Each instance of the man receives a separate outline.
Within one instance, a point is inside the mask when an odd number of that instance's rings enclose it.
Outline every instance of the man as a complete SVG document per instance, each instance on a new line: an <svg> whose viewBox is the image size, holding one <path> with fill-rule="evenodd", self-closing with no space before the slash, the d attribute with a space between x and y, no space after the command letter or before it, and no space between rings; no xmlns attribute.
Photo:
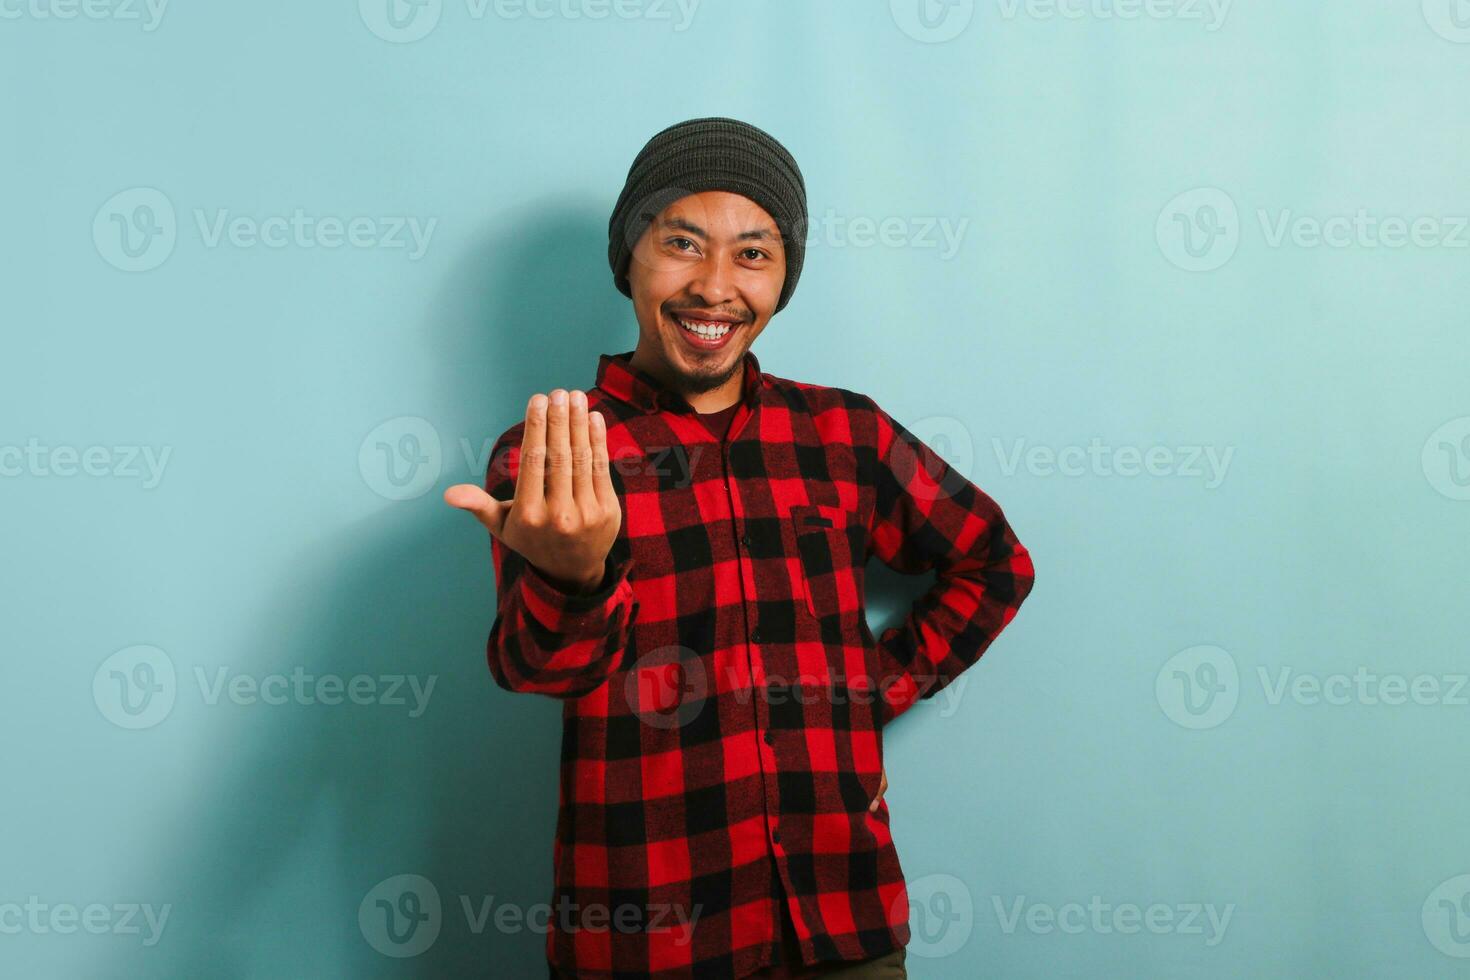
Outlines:
<svg viewBox="0 0 1470 980"><path fill-rule="evenodd" d="M499 436L484 486L451 486L445 500L476 515L490 531L499 607L488 641L488 667L499 686L563 701L562 762L548 953L552 977L904 977L909 909L883 796L882 728L919 699L931 697L979 658L1031 591L1034 567L995 503L867 397L844 389L790 381L761 371L750 346L790 298L802 268L807 215L803 177L789 153L767 133L732 119L703 117L655 134L633 162L609 224L609 258L617 288L631 298L640 332L634 351L601 355L594 388L532 395L523 420ZM936 583L897 626L875 639L864 620L864 565L871 554L903 573L936 572Z"/></svg>

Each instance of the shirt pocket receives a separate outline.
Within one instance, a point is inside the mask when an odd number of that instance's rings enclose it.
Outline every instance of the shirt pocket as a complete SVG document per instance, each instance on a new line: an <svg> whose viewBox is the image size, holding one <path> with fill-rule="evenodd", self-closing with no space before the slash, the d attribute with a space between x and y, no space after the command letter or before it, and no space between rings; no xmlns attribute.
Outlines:
<svg viewBox="0 0 1470 980"><path fill-rule="evenodd" d="M858 557L863 551L862 535L865 530L857 513L832 505L809 504L790 507L790 519L793 523L806 607L809 613L823 624L823 632L840 636L844 622L854 624L860 619L862 606L860 573L863 565Z"/></svg>

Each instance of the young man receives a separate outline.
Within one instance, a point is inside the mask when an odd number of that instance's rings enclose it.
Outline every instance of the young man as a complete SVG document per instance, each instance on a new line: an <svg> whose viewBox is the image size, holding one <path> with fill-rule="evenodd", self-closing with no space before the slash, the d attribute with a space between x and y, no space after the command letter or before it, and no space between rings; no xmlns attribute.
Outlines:
<svg viewBox="0 0 1470 980"><path fill-rule="evenodd" d="M499 686L563 701L562 760L548 953L552 977L904 977L909 907L883 796L882 728L920 699L931 697L982 656L1033 587L1033 563L995 503L863 394L780 378L761 371L750 346L791 297L802 267L807 216L803 178L792 156L767 133L733 119L703 117L655 134L633 163L609 224L609 257L616 286L632 300L640 335L634 351L600 356L594 388L532 395L524 417L495 443L485 486L451 486L445 500L476 515L490 531L499 607L488 641L489 669ZM871 554L905 574L935 570L936 582L899 625L874 638L864 617L864 565Z"/></svg>

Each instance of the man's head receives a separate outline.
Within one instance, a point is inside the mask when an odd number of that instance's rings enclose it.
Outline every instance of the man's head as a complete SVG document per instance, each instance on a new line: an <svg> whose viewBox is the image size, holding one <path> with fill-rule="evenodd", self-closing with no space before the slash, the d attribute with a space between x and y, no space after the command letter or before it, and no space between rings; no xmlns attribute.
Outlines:
<svg viewBox="0 0 1470 980"><path fill-rule="evenodd" d="M801 272L807 220L804 180L793 158L776 140L757 128L735 120L715 117L691 120L667 128L649 140L632 165L609 224L609 259L617 288L632 299L640 327L640 353L657 364L657 370L687 392L708 391L725 383L740 367L744 355L771 317L787 304Z"/></svg>

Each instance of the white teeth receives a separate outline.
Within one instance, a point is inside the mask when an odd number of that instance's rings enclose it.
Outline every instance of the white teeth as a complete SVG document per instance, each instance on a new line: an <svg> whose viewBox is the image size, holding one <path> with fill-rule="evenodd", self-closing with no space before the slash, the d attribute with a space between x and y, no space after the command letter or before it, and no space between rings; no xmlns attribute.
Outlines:
<svg viewBox="0 0 1470 980"><path fill-rule="evenodd" d="M676 318L683 328L703 338L710 339L717 339L729 332L732 327L730 323L693 321Z"/></svg>

